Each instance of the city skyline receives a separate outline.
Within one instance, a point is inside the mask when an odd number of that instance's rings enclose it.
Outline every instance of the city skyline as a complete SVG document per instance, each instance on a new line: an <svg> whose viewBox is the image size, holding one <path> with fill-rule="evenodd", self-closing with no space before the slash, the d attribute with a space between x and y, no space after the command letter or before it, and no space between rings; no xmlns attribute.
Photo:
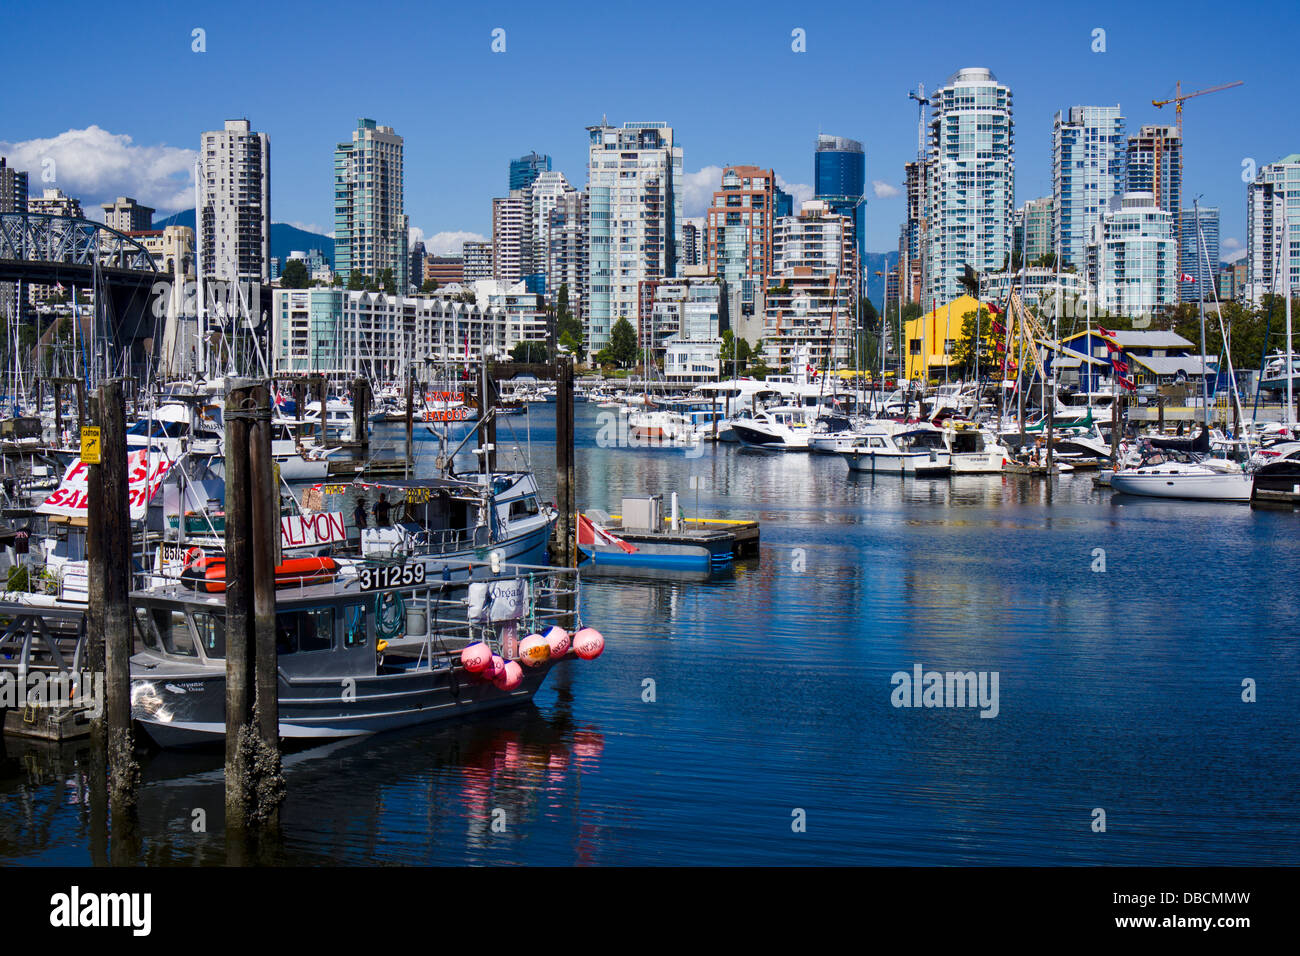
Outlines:
<svg viewBox="0 0 1300 956"><path fill-rule="evenodd" d="M311 70L311 45L339 35L327 3L310 22L291 21L306 42L291 50L280 41L291 15L235 2L203 15L167 10L133 28L170 81L148 103L40 70L36 49L10 50L13 94L0 107L0 151L31 174L31 190L58 185L96 215L99 203L125 193L155 206L160 217L190 205L189 171L201 131L247 116L276 148L275 220L332 233L332 156L338 128L377 113L405 137L408 161L406 212L432 253L446 251L431 239L450 234L491 235L491 199L499 194L511 160L536 150L578 187L586 182L584 129L606 115L621 121L651 118L672 124L684 149L684 215L702 215L726 165L751 164L773 169L797 202L813 193L813 145L820 132L862 141L867 154L867 250L893 251L904 215L903 163L915 157L916 106L905 95L921 81L931 90L963 67L986 67L1014 91L1016 134L1016 205L1050 194L1052 117L1074 105L1120 104L1130 129L1175 122L1172 106L1158 111L1149 101L1170 96L1179 78L1185 91L1239 79L1244 87L1189 102L1185 117L1186 161L1184 194L1221 209L1222 255L1231 260L1245 247L1246 201L1243 162L1264 165L1296 151L1296 137L1279 123L1270 76L1285 65L1285 24L1300 21L1297 11L1278 10L1278 29L1262 35L1229 18L1210 35L1195 12L1215 10L1207 4L1183 5L1178 16L1103 4L1082 16L1035 13L1031 21L1013 12L955 25L935 16L918 51L887 39L916 29L903 13L864 14L840 3L810 13L763 7L718 43L705 30L687 31L657 56L673 77L647 85L638 70L602 71L600 84L590 83L590 67L552 54L566 43L614 55L653 46L653 39L618 31L631 14L571 7L558 19L510 4L479 14L455 9L439 13L438 62L450 110L430 112L426 97L388 78L320 81L309 99L265 95L266 84ZM752 72L758 96L742 100L700 84L690 64L707 55L716 66ZM393 37L393 56L418 68L429 61L432 30ZM112 34L112 14L88 5L68 24L74 36ZM240 16L255 8L266 30L235 33ZM14 36L40 23L37 11L14 12ZM248 71L246 58L274 48L273 66ZM55 182L43 182L40 158L60 157ZM661 16L690 22L691 8L669 4ZM521 92L535 88L539 67L544 80L536 104L521 100ZM504 53L491 52L496 28L504 29ZM803 30L806 52L794 52L794 30ZM204 53L193 52L195 28L203 30Z"/></svg>

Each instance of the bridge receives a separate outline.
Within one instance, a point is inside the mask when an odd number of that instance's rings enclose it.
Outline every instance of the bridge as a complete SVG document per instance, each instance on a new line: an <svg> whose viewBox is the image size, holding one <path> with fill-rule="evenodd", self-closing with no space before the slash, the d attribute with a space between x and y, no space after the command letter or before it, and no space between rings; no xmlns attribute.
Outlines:
<svg viewBox="0 0 1300 956"><path fill-rule="evenodd" d="M155 282L169 277L160 275L148 250L135 239L95 221L82 218L30 213L0 213L0 281L96 288L107 328L116 347L132 346L133 358L139 358L137 346L155 335L155 319L149 305Z"/></svg>

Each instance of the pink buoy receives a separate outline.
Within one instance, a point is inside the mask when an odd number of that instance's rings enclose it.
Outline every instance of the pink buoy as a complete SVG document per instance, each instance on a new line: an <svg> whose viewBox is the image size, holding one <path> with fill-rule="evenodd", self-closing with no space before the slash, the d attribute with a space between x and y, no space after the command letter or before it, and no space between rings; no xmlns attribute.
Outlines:
<svg viewBox="0 0 1300 956"><path fill-rule="evenodd" d="M537 634L531 634L523 639L519 645L519 659L522 664L532 667L546 661L550 657L551 651L550 646L546 639Z"/></svg>
<svg viewBox="0 0 1300 956"><path fill-rule="evenodd" d="M493 654L489 666L485 671L485 675L490 679L494 680L502 674L506 663L500 655Z"/></svg>
<svg viewBox="0 0 1300 956"><path fill-rule="evenodd" d="M586 660L591 660L599 656L604 651L604 637L593 628L581 628L574 636L574 649L579 658Z"/></svg>
<svg viewBox="0 0 1300 956"><path fill-rule="evenodd" d="M564 657L569 651L571 644L571 640L567 631L557 626L552 626L546 630L544 637L549 647L549 655L551 659L558 659Z"/></svg>
<svg viewBox="0 0 1300 956"><path fill-rule="evenodd" d="M523 681L523 669L517 661L509 661L504 663L503 667L494 680L495 686L499 689L505 691L515 690Z"/></svg>
<svg viewBox="0 0 1300 956"><path fill-rule="evenodd" d="M485 670L491 661L492 654L489 646L483 642L479 642L466 646L461 653L461 663L468 672L477 674Z"/></svg>

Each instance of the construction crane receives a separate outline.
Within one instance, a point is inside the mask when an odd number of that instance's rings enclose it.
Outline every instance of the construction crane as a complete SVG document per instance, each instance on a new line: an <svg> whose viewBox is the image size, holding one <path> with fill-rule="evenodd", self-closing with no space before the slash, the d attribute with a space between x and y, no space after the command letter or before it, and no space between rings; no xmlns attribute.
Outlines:
<svg viewBox="0 0 1300 956"><path fill-rule="evenodd" d="M1176 86L1176 92L1174 98L1163 100L1153 100L1152 103L1157 109L1174 102L1176 108L1176 124L1180 141L1182 137L1182 119L1183 103L1187 100L1195 97L1212 93L1243 85L1244 81L1237 81L1208 88L1185 94L1181 94L1181 81L1177 81Z"/></svg>
<svg viewBox="0 0 1300 956"><path fill-rule="evenodd" d="M1169 99L1152 101L1153 106L1160 108L1171 103L1175 104L1177 132L1180 148L1183 140L1183 122L1182 115L1184 102L1189 99L1243 85L1244 81L1235 81L1185 94L1181 93L1181 81L1176 81L1175 97ZM1153 146L1153 186L1155 202L1159 205L1161 200L1160 182L1161 176L1161 138L1155 136ZM1182 242L1182 221L1181 205L1179 210L1169 210L1177 213L1177 239L1178 243L1176 256L1181 260ZM1181 261L1177 267L1181 270Z"/></svg>

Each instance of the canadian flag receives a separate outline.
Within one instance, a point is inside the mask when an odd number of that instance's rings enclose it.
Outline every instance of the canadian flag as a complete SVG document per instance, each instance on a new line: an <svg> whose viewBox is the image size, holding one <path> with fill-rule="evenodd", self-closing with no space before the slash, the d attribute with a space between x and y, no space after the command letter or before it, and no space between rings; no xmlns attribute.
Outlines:
<svg viewBox="0 0 1300 956"><path fill-rule="evenodd" d="M1180 281L1186 283L1195 281L1195 278L1191 274L1183 273L1180 277Z"/></svg>

